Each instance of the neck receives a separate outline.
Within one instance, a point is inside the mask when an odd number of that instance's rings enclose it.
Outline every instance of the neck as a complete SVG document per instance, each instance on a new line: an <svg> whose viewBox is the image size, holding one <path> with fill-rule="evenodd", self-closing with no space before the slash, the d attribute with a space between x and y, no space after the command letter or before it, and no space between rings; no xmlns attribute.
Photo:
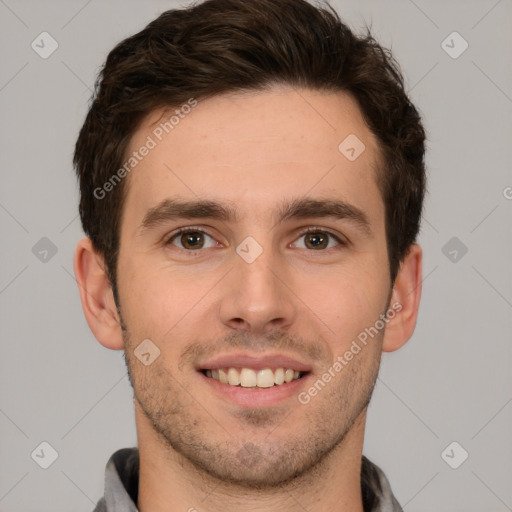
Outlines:
<svg viewBox="0 0 512 512"><path fill-rule="evenodd" d="M144 414L136 407L136 417L140 462L138 508L140 512L172 512L177 511L200 512L228 512L242 510L254 512L293 512L303 509L313 512L329 510L357 512L363 512L360 475L366 410L362 412L342 442L305 474L299 476L289 483L275 488L255 489L229 484L211 476L199 469L162 441L152 428Z"/></svg>

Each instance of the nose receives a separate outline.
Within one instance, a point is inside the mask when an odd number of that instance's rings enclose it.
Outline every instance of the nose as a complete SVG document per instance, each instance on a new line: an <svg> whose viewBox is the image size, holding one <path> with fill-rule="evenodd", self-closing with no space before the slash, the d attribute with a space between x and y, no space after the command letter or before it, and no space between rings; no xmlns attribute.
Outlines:
<svg viewBox="0 0 512 512"><path fill-rule="evenodd" d="M270 250L264 250L254 261L249 262L236 255L234 259L234 268L226 277L223 284L220 307L220 318L223 324L234 330L243 330L255 335L267 335L276 330L286 330L295 322L297 311L297 299L293 292L293 278L285 269L284 264L280 264Z"/></svg>

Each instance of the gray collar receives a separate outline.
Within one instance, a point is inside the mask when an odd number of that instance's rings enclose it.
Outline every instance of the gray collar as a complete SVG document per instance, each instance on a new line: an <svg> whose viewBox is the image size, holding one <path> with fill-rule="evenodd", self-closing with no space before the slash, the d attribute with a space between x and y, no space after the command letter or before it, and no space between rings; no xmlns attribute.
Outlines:
<svg viewBox="0 0 512 512"><path fill-rule="evenodd" d="M125 448L115 452L108 461L105 472L105 495L99 501L93 512L139 512L136 505L138 497L139 457L138 448ZM361 480L364 508L365 512L404 512L393 495L388 480L381 469L363 456L362 463Z"/></svg>

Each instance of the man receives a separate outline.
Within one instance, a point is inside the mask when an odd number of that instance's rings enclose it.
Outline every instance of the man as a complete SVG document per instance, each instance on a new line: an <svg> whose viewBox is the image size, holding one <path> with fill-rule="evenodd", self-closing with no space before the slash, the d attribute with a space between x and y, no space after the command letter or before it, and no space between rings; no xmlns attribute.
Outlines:
<svg viewBox="0 0 512 512"><path fill-rule="evenodd" d="M98 81L95 97L77 141L74 160L81 188L80 213L86 238L78 243L74 264L84 312L92 332L104 347L124 351L134 397L138 447L116 451L106 466L105 495L94 510L111 512L208 511L401 511L383 472L362 455L366 412L377 377L382 351L394 351L406 343L415 328L421 289L421 249L416 243L424 191L424 133L418 113L406 96L397 63L370 36L356 37L331 9L315 7L301 0L210 0L187 9L167 11L140 32L111 50Z"/></svg>

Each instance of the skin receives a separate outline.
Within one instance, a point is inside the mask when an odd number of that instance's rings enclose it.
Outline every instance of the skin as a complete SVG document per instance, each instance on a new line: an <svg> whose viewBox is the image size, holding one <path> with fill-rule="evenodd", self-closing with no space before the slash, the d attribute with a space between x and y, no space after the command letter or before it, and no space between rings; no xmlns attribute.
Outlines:
<svg viewBox="0 0 512 512"><path fill-rule="evenodd" d="M217 511L286 511L363 510L359 478L367 407L376 380L382 352L398 350L411 337L416 322L421 290L421 249L415 243L404 260L394 283L390 281L382 197L375 181L379 160L378 144L364 122L356 102L346 94L277 87L265 91L224 95L201 101L135 168L127 179L128 190L122 218L118 276L120 311L116 307L101 257L86 237L78 243L74 264L83 307L90 328L102 345L114 350L124 350L134 391L135 415L141 461L138 508L143 512L184 510ZM312 370L299 391L307 390L351 345L361 331L374 325L389 304L400 303L401 310L308 404L300 404L296 394L270 406L242 406L215 394L195 369L200 357L241 352L257 355L283 353L308 363ZM231 204L238 209L237 223L208 218L168 220L142 233L140 225L147 211L169 197L184 199L208 199ZM285 200L305 197L341 199L362 211L369 221L369 232L350 219L302 218L276 223L271 213ZM162 110L147 117L132 137L128 154L141 146L161 120ZM366 150L352 163L337 148L350 133L364 142ZM254 238L264 251L249 264L235 250L248 235ZM147 367L133 353L143 339L150 339L161 352ZM177 229L188 226L200 229L198 249L185 248L186 236L168 241ZM317 228L316 235L330 233L347 242L341 245L332 237L320 248L314 248L315 234L303 235L304 228Z"/></svg>

